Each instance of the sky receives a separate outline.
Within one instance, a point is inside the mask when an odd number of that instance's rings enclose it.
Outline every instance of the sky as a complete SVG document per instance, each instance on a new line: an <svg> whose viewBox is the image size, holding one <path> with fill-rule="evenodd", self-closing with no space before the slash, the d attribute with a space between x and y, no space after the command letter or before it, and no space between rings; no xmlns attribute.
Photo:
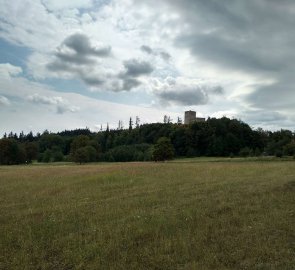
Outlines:
<svg viewBox="0 0 295 270"><path fill-rule="evenodd" d="M290 129L294 132L295 112L295 48L295 1L289 0L157 0L0 0L0 137L6 132L42 132L46 129L53 132L86 127L93 131L105 129L108 122L111 128L116 128L120 119L127 129L130 116L134 121L137 115L142 123L162 122L165 115L169 115L174 122L183 117L186 110L195 110L199 117L226 117L239 119L255 128L261 127L268 130Z"/></svg>

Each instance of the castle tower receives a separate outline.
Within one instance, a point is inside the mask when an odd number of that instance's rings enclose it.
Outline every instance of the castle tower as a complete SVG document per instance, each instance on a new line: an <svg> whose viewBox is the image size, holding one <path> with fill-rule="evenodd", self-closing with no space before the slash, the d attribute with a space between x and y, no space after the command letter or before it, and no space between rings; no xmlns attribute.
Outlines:
<svg viewBox="0 0 295 270"><path fill-rule="evenodd" d="M196 113L197 112L193 111L189 110L191 111L185 111L184 124L190 124L194 122L195 120L196 122Z"/></svg>

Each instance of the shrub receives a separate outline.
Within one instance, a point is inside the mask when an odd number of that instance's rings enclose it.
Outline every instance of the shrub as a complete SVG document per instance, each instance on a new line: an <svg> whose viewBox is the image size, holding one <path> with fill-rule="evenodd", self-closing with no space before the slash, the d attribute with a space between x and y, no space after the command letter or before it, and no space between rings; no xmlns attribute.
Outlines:
<svg viewBox="0 0 295 270"><path fill-rule="evenodd" d="M288 144L284 146L284 154L290 156L291 156L295 155L295 141L293 141Z"/></svg>
<svg viewBox="0 0 295 270"><path fill-rule="evenodd" d="M174 148L172 144L170 139L166 137L160 137L154 147L153 156L153 160L156 161L162 161L169 160L173 159L174 155Z"/></svg>
<svg viewBox="0 0 295 270"><path fill-rule="evenodd" d="M245 147L241 149L239 153L239 156L246 157L248 157L250 155L250 151L251 151L249 147Z"/></svg>
<svg viewBox="0 0 295 270"><path fill-rule="evenodd" d="M75 151L73 155L73 159L76 163L80 163L80 164L88 162L88 155L86 147L82 147L80 148L79 148Z"/></svg>
<svg viewBox="0 0 295 270"><path fill-rule="evenodd" d="M276 157L281 158L282 158L283 154L281 150L277 150L275 154Z"/></svg>
<svg viewBox="0 0 295 270"><path fill-rule="evenodd" d="M259 148L255 148L254 156L255 155L257 157L261 156L262 154L261 150Z"/></svg>
<svg viewBox="0 0 295 270"><path fill-rule="evenodd" d="M147 161L151 160L151 146L148 144L136 144L134 145L123 145L115 147L111 149L106 153L103 155L101 155L101 160L104 161L129 162L127 161Z"/></svg>
<svg viewBox="0 0 295 270"><path fill-rule="evenodd" d="M56 151L58 152L55 152L52 154L53 162L60 162L64 160L64 157L62 152L60 151Z"/></svg>
<svg viewBox="0 0 295 270"><path fill-rule="evenodd" d="M195 150L191 147L189 147L186 153L186 157L192 157L197 156L197 154Z"/></svg>
<svg viewBox="0 0 295 270"><path fill-rule="evenodd" d="M51 161L52 155L51 151L48 149L43 153L42 160L42 162L49 163Z"/></svg>

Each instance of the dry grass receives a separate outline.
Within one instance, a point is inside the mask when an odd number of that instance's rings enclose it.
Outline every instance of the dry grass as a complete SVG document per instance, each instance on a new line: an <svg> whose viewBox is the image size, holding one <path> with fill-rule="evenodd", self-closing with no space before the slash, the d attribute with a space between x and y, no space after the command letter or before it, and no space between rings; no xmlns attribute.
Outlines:
<svg viewBox="0 0 295 270"><path fill-rule="evenodd" d="M0 204L1 224L0 269L294 269L295 261L294 205L295 179L295 162L224 162L159 163L140 163L49 166L24 166L0 167Z"/></svg>

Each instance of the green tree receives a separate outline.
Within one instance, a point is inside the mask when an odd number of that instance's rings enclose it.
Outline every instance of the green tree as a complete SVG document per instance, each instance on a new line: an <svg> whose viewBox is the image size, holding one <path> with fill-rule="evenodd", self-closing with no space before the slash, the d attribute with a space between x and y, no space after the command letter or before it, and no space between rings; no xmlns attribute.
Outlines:
<svg viewBox="0 0 295 270"><path fill-rule="evenodd" d="M76 137L75 137L71 144L71 152L73 153L80 148L87 146L89 144L90 138L86 135L80 135Z"/></svg>
<svg viewBox="0 0 295 270"><path fill-rule="evenodd" d="M37 143L35 142L26 142L25 144L26 158L28 162L32 162L32 160L37 159L39 148Z"/></svg>
<svg viewBox="0 0 295 270"><path fill-rule="evenodd" d="M172 144L170 139L166 137L160 137L157 142L154 146L153 155L153 160L156 161L162 161L169 160L173 159L174 155L174 148Z"/></svg>
<svg viewBox="0 0 295 270"><path fill-rule="evenodd" d="M88 153L86 147L82 147L78 149L74 152L73 157L73 158L75 162L80 164L88 162Z"/></svg>
<svg viewBox="0 0 295 270"><path fill-rule="evenodd" d="M295 141L293 141L284 146L284 153L289 156L291 156L295 155Z"/></svg>
<svg viewBox="0 0 295 270"><path fill-rule="evenodd" d="M87 162L95 162L97 159L97 152L95 148L93 146L89 145L85 147L87 154Z"/></svg>
<svg viewBox="0 0 295 270"><path fill-rule="evenodd" d="M62 152L60 151L56 151L52 153L53 162L60 162L64 160L64 156Z"/></svg>
<svg viewBox="0 0 295 270"><path fill-rule="evenodd" d="M26 159L26 156L24 147L18 143L15 139L9 138L4 138L0 140L0 164L6 165L10 165L17 164L25 163Z"/></svg>
<svg viewBox="0 0 295 270"><path fill-rule="evenodd" d="M48 163L50 162L52 158L52 154L51 150L48 149L43 153L42 158L42 162Z"/></svg>
<svg viewBox="0 0 295 270"><path fill-rule="evenodd" d="M50 134L46 132L44 132L39 141L39 144L40 152L42 152L42 153L48 149L50 149L50 150L54 147L58 147L62 150L64 147L64 142L63 138L59 135L54 134Z"/></svg>
<svg viewBox="0 0 295 270"><path fill-rule="evenodd" d="M84 163L88 162L88 154L87 149L84 148L89 144L90 138L86 135L80 135L76 137L75 137L71 144L71 146L70 153L73 161L82 164L80 163Z"/></svg>
<svg viewBox="0 0 295 270"><path fill-rule="evenodd" d="M71 145L71 151L70 149L72 159L74 162L79 163L93 162L97 160L100 149L100 146L97 141L93 140L90 140L89 136L85 135L79 135L78 137L74 138L74 139Z"/></svg>
<svg viewBox="0 0 295 270"><path fill-rule="evenodd" d="M131 117L130 116L129 123L129 131L131 131L133 127L133 122Z"/></svg>

